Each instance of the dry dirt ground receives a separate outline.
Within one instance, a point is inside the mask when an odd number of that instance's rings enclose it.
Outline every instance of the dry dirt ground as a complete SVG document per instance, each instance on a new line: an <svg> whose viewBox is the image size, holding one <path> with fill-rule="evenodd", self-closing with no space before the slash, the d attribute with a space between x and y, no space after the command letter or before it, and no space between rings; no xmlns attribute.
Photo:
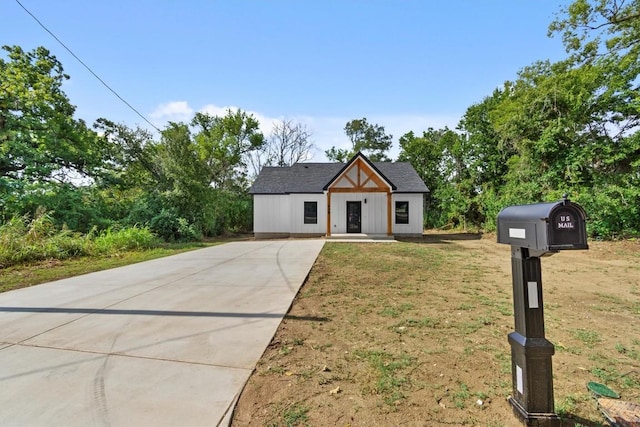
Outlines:
<svg viewBox="0 0 640 427"><path fill-rule="evenodd" d="M521 426L507 401L512 391L510 348L506 337L514 328L510 246L495 244L495 236L458 234L427 234L424 238L394 243L327 243L292 306L243 391L233 416L233 426L434 426L454 425ZM543 291L546 338L555 345L553 364L555 407L565 426L591 426L606 425L585 385L590 381L602 382L622 395L624 400L640 403L640 241L591 242L589 251L566 251L542 259Z"/></svg>

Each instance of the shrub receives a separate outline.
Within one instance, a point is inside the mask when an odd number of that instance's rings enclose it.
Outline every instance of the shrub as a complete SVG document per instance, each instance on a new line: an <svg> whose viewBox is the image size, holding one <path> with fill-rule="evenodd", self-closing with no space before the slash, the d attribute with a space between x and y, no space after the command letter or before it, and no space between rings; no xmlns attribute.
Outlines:
<svg viewBox="0 0 640 427"><path fill-rule="evenodd" d="M118 230L108 229L95 236L95 229L87 235L74 232L65 227L59 230L55 227L52 217L45 213L40 213L33 220L27 216L15 217L6 223L0 226L0 268L22 263L52 259L65 259L84 255L99 254L111 254L128 250L146 249L157 246L158 240L148 228L131 227Z"/></svg>
<svg viewBox="0 0 640 427"><path fill-rule="evenodd" d="M175 210L171 209L162 209L150 222L150 228L161 238L166 241L192 241L199 240L201 237L200 229L194 224L190 223L184 218L179 216Z"/></svg>
<svg viewBox="0 0 640 427"><path fill-rule="evenodd" d="M596 186L592 191L582 193L577 196L575 201L583 206L588 217L587 226L591 236L610 239L638 236L640 232L640 190L634 186L626 187L611 185Z"/></svg>
<svg viewBox="0 0 640 427"><path fill-rule="evenodd" d="M120 230L116 230L110 228L100 233L93 241L93 247L96 253L107 254L114 253L122 251L144 249L151 248L157 246L158 240L151 231L146 227L140 228L134 227L125 228Z"/></svg>
<svg viewBox="0 0 640 427"><path fill-rule="evenodd" d="M87 240L81 235L64 228L61 232L57 230L51 216L40 211L35 218L31 219L27 216L14 217L8 222L0 226L0 268L21 263L49 259L63 259L75 256L86 254L88 249Z"/></svg>

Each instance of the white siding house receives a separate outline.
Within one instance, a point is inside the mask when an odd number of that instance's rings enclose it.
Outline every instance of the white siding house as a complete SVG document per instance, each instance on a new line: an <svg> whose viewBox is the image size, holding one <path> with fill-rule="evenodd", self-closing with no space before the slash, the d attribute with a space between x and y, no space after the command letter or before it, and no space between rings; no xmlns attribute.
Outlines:
<svg viewBox="0 0 640 427"><path fill-rule="evenodd" d="M333 234L359 233L373 235L421 235L423 230L424 194L429 191L410 163L370 162L363 154L359 153L347 163L298 163L288 167L267 167L263 168L250 190L254 201L254 233L256 238L299 236L329 236Z"/></svg>

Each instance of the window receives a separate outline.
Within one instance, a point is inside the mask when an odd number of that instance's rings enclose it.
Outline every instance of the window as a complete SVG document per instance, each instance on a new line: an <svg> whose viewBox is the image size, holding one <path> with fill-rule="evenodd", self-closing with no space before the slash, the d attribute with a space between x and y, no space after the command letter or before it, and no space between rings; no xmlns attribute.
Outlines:
<svg viewBox="0 0 640 427"><path fill-rule="evenodd" d="M409 201L395 201L395 224L409 224Z"/></svg>
<svg viewBox="0 0 640 427"><path fill-rule="evenodd" d="M310 202L304 201L304 224L317 224L317 202L314 201Z"/></svg>

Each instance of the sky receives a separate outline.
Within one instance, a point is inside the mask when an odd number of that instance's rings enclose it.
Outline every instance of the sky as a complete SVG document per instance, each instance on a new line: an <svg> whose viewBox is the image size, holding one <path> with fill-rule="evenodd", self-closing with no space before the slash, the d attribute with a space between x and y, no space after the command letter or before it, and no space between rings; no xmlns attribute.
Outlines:
<svg viewBox="0 0 640 427"><path fill-rule="evenodd" d="M19 45L26 51L43 45L59 59L70 78L62 88L76 108L76 117L91 124L100 116L133 127L153 128L102 84L24 9L30 12L121 97L158 128L163 129L169 121L189 121L198 110L222 116L228 108L248 111L260 121L263 132L268 135L275 121L288 120L305 125L312 133L313 161L327 161L323 151L331 147L350 148L343 126L350 120L364 118L370 123L381 125L395 140L390 156L397 157L399 137L412 130L417 135L430 128L455 128L469 106L480 102L507 81L516 79L519 70L539 60L557 61L567 57L559 35L549 39L547 29L569 0L186 0L112 0L108 1L64 0L0 0L0 45Z"/></svg>

